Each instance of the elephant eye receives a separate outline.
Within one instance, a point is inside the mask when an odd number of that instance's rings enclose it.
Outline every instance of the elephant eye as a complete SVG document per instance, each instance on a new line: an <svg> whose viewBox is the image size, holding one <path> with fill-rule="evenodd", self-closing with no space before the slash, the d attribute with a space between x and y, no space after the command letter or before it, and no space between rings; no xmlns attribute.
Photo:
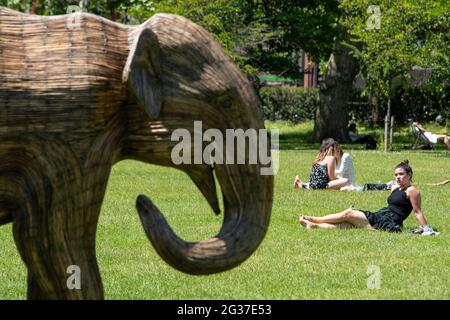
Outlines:
<svg viewBox="0 0 450 320"><path fill-rule="evenodd" d="M233 103L232 99L227 95L225 95L218 97L216 100L216 105L223 108L228 109L232 107Z"/></svg>
<svg viewBox="0 0 450 320"><path fill-rule="evenodd" d="M231 107L232 106L232 102L231 99L227 98L222 101L222 106L227 109Z"/></svg>

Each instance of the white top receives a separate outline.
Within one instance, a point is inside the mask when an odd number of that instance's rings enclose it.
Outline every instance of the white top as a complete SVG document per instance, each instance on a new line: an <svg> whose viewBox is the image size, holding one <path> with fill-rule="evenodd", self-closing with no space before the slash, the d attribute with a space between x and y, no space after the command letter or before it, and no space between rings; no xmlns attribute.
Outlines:
<svg viewBox="0 0 450 320"><path fill-rule="evenodd" d="M437 135L432 133L432 132L425 131L424 133L423 131L423 135L428 139L430 143L435 144L437 143ZM416 134L416 135L420 136L421 131L417 126L413 125L413 129Z"/></svg>
<svg viewBox="0 0 450 320"><path fill-rule="evenodd" d="M358 139L358 137L357 133L350 130L348 132L349 139L350 137L351 142L353 142Z"/></svg>
<svg viewBox="0 0 450 320"><path fill-rule="evenodd" d="M344 153L337 167L336 171L335 171L338 176L342 178L346 178L349 180L349 184L354 186L355 184L355 180L354 163L352 159L348 153Z"/></svg>
<svg viewBox="0 0 450 320"><path fill-rule="evenodd" d="M430 132L424 132L424 136L433 144L436 144L437 142L437 135Z"/></svg>

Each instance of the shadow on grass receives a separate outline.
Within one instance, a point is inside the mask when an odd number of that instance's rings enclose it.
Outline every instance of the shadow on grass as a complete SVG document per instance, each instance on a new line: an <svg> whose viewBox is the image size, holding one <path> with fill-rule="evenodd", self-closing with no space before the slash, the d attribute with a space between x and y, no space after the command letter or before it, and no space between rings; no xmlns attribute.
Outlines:
<svg viewBox="0 0 450 320"><path fill-rule="evenodd" d="M310 140L313 131L307 131L305 132L297 132L281 133L279 137L280 150L318 150L321 144L317 143L311 143Z"/></svg>
<svg viewBox="0 0 450 320"><path fill-rule="evenodd" d="M300 131L280 133L279 138L280 150L316 150L318 151L320 147L320 143L312 143L310 142L313 131L311 130L306 130L304 131ZM361 144L352 144L340 143L344 150L365 150L365 146Z"/></svg>
<svg viewBox="0 0 450 320"><path fill-rule="evenodd" d="M388 151L398 152L409 151L416 153L430 154L434 154L438 156L448 157L450 156L450 152L446 152L447 148L445 144L438 142L432 150L413 150L412 148L415 138L411 133L408 126L403 126L397 128L394 132L393 142L392 146L388 147ZM298 130L285 132L280 129L279 136L279 150L319 150L320 146L320 143L312 143L310 142L313 131L312 129L300 128ZM384 128L379 127L366 130L363 127L360 133L361 136L370 135L376 139L378 145L376 150L380 151L384 151ZM341 143L342 148L345 150L366 150L364 144L359 144ZM276 122L271 128L276 128Z"/></svg>

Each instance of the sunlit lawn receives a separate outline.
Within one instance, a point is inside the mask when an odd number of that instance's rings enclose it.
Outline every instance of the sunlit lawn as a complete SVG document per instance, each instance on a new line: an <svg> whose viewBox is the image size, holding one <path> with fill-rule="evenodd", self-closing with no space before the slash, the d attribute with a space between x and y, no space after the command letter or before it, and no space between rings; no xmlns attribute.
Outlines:
<svg viewBox="0 0 450 320"><path fill-rule="evenodd" d="M266 237L256 252L240 266L228 272L209 276L189 276L174 270L161 260L147 240L134 207L136 195L143 193L147 195L157 204L177 233L186 240L194 241L215 235L221 226L222 216L215 216L189 178L179 171L130 161L121 162L113 168L101 215L97 237L97 254L107 299L450 299L450 184L438 187L426 185L450 178L450 153L443 148L433 151L413 151L403 150L404 143L399 143L394 152L349 150L355 162L356 176L359 183L385 181L392 179L392 169L400 160L409 159L414 170L414 182L422 192L423 200L422 207L428 221L442 233L437 237L420 237L408 233L396 234L358 230L306 230L299 226L297 218L300 211L310 214L323 215L345 209L352 205L369 210L375 210L385 206L388 192L341 193L332 191L301 191L292 189L291 184L294 176L308 177L316 146L307 147L305 140L312 127L310 123L294 127L280 123L281 130L292 130L293 136L281 136L280 170L275 178L275 198L270 226ZM26 295L26 271L15 248L10 225L0 227L0 299L24 299ZM373 265L381 271L380 289L373 289ZM412 214L405 222L406 229L418 225ZM283 148L283 141L290 143ZM297 143L291 140L299 136ZM268 124L273 129L276 124Z"/></svg>

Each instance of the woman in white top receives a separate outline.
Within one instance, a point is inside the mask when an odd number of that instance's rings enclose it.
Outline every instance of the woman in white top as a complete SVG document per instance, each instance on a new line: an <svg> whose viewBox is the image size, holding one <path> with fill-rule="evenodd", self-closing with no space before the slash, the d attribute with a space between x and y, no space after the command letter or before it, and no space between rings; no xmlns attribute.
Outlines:
<svg viewBox="0 0 450 320"><path fill-rule="evenodd" d="M418 122L413 122L412 125L413 129L419 131L428 139L431 144L435 144L439 141L437 140L442 140L447 146L450 151L450 137L444 134L434 134L430 131L426 131Z"/></svg>
<svg viewBox="0 0 450 320"><path fill-rule="evenodd" d="M341 153L340 160L335 171L337 176L341 178L346 178L348 181L349 185L349 189L351 190L355 188L355 176L354 163L351 157L348 153L343 153L342 148L340 151Z"/></svg>

